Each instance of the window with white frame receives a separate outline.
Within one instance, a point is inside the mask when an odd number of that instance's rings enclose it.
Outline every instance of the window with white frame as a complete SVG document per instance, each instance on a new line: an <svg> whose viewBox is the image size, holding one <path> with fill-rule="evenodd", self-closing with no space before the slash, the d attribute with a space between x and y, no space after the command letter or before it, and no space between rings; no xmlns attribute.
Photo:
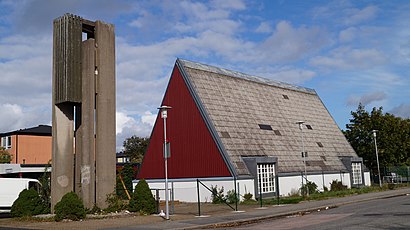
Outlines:
<svg viewBox="0 0 410 230"><path fill-rule="evenodd" d="M10 149L11 147L11 136L4 136L6 137L2 137L1 140L1 146L5 149Z"/></svg>
<svg viewBox="0 0 410 230"><path fill-rule="evenodd" d="M362 184L362 175L361 162L352 162L352 172L353 184L357 185Z"/></svg>
<svg viewBox="0 0 410 230"><path fill-rule="evenodd" d="M262 193L268 193L275 192L275 175L274 164L272 163L258 163L257 166L257 170L259 187L261 188Z"/></svg>

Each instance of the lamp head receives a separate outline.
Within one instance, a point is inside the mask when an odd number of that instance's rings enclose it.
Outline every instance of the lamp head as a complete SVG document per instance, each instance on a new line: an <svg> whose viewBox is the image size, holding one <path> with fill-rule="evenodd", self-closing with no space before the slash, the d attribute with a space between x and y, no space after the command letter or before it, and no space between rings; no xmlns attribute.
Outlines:
<svg viewBox="0 0 410 230"><path fill-rule="evenodd" d="M172 108L172 107L165 105L161 105L163 106L156 108L162 110L167 110Z"/></svg>
<svg viewBox="0 0 410 230"><path fill-rule="evenodd" d="M162 105L162 106L158 108L161 112L161 118L167 118L167 110L171 109L172 107L164 105Z"/></svg>
<svg viewBox="0 0 410 230"><path fill-rule="evenodd" d="M373 135L376 139L376 132L379 130L372 130Z"/></svg>

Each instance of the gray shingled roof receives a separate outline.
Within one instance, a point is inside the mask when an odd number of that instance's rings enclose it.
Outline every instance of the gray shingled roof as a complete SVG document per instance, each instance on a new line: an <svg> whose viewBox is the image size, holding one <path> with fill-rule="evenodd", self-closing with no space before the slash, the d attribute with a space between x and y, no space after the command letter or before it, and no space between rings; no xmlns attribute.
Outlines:
<svg viewBox="0 0 410 230"><path fill-rule="evenodd" d="M228 162L234 169L237 175L250 175L241 157L256 156L272 156L278 158L278 173L304 172L303 158L301 156L301 132L296 122L303 120L306 125L310 125L312 129L308 129L304 126L304 135L305 151L308 151L307 166L307 171L335 171L346 170L339 157L344 156L357 156L315 91L311 89L274 81L258 77L184 60L178 59L177 63L181 67L186 82L204 115L209 126L217 135L217 141L222 144L223 153ZM272 126L272 130L264 130L260 128L259 124Z"/></svg>

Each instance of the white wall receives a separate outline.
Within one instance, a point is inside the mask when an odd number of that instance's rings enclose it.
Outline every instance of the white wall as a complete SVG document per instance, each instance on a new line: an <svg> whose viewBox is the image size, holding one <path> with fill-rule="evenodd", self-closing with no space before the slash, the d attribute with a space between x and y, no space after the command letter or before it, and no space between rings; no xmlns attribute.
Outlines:
<svg viewBox="0 0 410 230"><path fill-rule="evenodd" d="M370 172L364 172L364 178L365 186L371 186L371 183Z"/></svg>
<svg viewBox="0 0 410 230"><path fill-rule="evenodd" d="M197 202L197 184L196 179L188 179L184 180L177 180L175 181L169 180L170 195L173 187L174 195L174 200L186 202ZM351 188L350 173L335 173L331 174L321 174L309 175L307 176L308 180L314 182L318 187L319 192L324 190L323 186L327 187L330 190L331 181L335 180L340 181L349 188ZM288 196L292 194L292 192L298 192L302 184L302 178L301 174L296 176L285 176L279 177L279 191L281 196ZM226 196L227 191L234 189L234 182L232 178L207 178L205 179L200 179L201 182L210 188L213 186L217 186L218 190L223 187L224 189L224 193ZM253 199L255 196L254 180L250 179L244 180L237 180L237 191L240 195L242 200L245 193L249 193L253 194ZM164 190L165 184L163 180L146 180L154 196L156 195L155 189L160 189L159 195L161 200L165 200L165 194ZM212 193L200 184L199 191L200 189L200 198L201 202L212 202ZM364 181L366 186L370 186L370 172L364 172ZM138 183L134 180L133 188Z"/></svg>
<svg viewBox="0 0 410 230"><path fill-rule="evenodd" d="M295 192L298 193L299 191L299 189L302 185L302 176L287 176L285 177L279 177L279 192L281 196L288 196Z"/></svg>
<svg viewBox="0 0 410 230"><path fill-rule="evenodd" d="M347 185L349 189L351 187L350 180L350 173L334 173L332 174L322 174L308 175L307 177L308 181L313 181L318 187L316 188L320 191L324 191L324 186L330 190L330 185L333 180L342 181L343 185ZM302 174L297 176L287 176L279 177L279 191L281 196L288 196L297 191L301 188L302 184Z"/></svg>
<svg viewBox="0 0 410 230"><path fill-rule="evenodd" d="M192 180L180 181L169 182L170 198L171 201L171 192L173 186L174 196L174 200L177 200L185 202L197 202L197 185L196 178ZM204 184L211 189L212 186L217 186L218 190L223 187L224 189L225 196L228 190L234 190L234 183L233 179L229 178L222 180L215 178L213 181L212 178L208 178L205 180L199 180ZM237 191L242 198L245 193L254 193L254 184L253 180L246 179L248 180L237 180ZM157 180L153 181L147 180L147 182L154 196L156 193L155 189L160 189L159 195L161 200L165 200L165 185L164 181ZM200 198L201 202L212 202L212 193L203 186L204 185L199 184ZM134 189L136 184L134 180L133 185Z"/></svg>

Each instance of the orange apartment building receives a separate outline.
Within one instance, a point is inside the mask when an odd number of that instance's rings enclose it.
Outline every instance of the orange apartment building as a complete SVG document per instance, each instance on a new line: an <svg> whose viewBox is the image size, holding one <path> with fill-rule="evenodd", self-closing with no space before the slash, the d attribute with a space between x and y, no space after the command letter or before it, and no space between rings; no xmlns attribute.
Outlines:
<svg viewBox="0 0 410 230"><path fill-rule="evenodd" d="M52 154L52 130L51 126L45 125L38 125L40 126L24 129L22 129L5 133L0 133L1 142L0 146L7 150L12 155L12 159L11 164L47 164L51 160Z"/></svg>

